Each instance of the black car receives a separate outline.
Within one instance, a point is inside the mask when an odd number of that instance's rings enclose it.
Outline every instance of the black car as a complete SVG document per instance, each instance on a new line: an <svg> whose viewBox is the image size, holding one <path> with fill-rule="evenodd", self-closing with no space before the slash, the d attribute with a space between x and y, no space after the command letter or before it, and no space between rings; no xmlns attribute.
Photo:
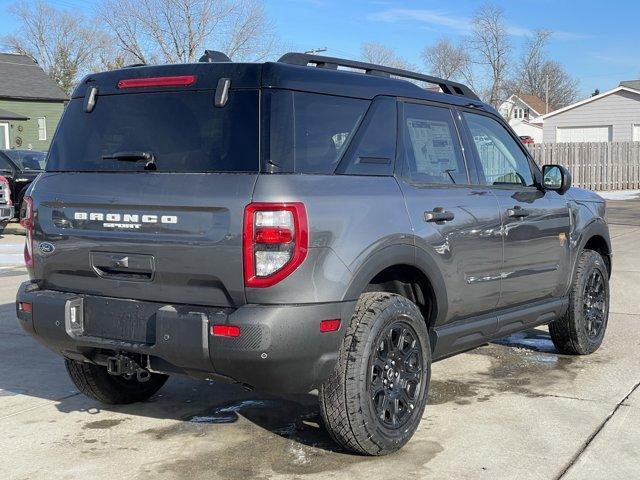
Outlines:
<svg viewBox="0 0 640 480"><path fill-rule="evenodd" d="M45 169L46 152L25 150L0 150L0 174L6 177L9 182L11 193L11 199L15 207L15 216L19 215L21 203L26 189L36 177L40 173Z"/></svg>

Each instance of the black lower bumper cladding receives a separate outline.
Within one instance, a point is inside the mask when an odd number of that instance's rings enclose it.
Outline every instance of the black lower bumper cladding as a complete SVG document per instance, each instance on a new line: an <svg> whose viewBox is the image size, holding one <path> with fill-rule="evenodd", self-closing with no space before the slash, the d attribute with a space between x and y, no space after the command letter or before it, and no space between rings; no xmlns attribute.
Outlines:
<svg viewBox="0 0 640 480"><path fill-rule="evenodd" d="M272 392L306 392L318 386L330 373L335 363L345 326L355 307L355 302L344 302L297 305L247 305L234 309L187 305L167 305L159 303L39 289L36 283L25 282L17 293L17 316L24 329L49 348L66 357L102 365L111 355L134 354L145 361L143 367L155 372L185 374L198 378L205 378L243 384L247 387ZM233 325L239 327L240 333L238 337L219 337L212 334L212 325ZM319 323L328 319L342 319L340 330L321 333Z"/></svg>

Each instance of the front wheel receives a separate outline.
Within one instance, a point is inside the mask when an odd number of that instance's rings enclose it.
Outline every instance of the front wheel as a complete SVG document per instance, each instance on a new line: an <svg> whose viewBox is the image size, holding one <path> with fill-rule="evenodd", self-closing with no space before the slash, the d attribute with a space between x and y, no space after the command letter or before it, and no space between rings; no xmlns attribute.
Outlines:
<svg viewBox="0 0 640 480"><path fill-rule="evenodd" d="M609 279L607 267L602 257L598 252L591 250L584 250L580 254L569 296L569 306L565 315L549 324L549 330L552 341L559 352L564 354L583 355L595 352L601 345L607 328L609 308Z"/></svg>
<svg viewBox="0 0 640 480"><path fill-rule="evenodd" d="M320 406L325 425L333 439L345 449L368 455L384 455L397 450L407 443L417 428L426 404L430 378L431 356L428 333L425 321L417 306L402 296L386 293L366 293L361 296L348 326L333 375L319 389Z"/></svg>

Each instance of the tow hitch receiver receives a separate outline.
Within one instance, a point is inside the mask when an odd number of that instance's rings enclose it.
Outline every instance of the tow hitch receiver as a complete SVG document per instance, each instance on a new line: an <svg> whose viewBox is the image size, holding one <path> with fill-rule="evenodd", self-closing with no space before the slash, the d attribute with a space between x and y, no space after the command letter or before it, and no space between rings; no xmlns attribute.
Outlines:
<svg viewBox="0 0 640 480"><path fill-rule="evenodd" d="M122 376L128 378L135 376L139 382L146 382L152 377L149 371L143 368L134 360L126 355L119 354L107 358L107 372L112 375L117 376Z"/></svg>

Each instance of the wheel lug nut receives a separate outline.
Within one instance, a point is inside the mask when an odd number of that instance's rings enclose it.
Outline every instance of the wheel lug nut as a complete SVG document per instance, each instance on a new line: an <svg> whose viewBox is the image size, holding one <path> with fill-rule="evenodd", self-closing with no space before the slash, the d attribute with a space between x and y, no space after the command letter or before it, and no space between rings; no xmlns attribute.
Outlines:
<svg viewBox="0 0 640 480"><path fill-rule="evenodd" d="M392 387L394 386L392 382L390 385L390 388L394 388Z"/></svg>
<svg viewBox="0 0 640 480"><path fill-rule="evenodd" d="M395 361L390 362L393 363L391 364L395 366Z"/></svg>
<svg viewBox="0 0 640 480"><path fill-rule="evenodd" d="M387 370L389 369L389 366L385 364L384 369Z"/></svg>
<svg viewBox="0 0 640 480"><path fill-rule="evenodd" d="M410 404L409 407L411 410L414 409L414 405L412 404Z"/></svg>

